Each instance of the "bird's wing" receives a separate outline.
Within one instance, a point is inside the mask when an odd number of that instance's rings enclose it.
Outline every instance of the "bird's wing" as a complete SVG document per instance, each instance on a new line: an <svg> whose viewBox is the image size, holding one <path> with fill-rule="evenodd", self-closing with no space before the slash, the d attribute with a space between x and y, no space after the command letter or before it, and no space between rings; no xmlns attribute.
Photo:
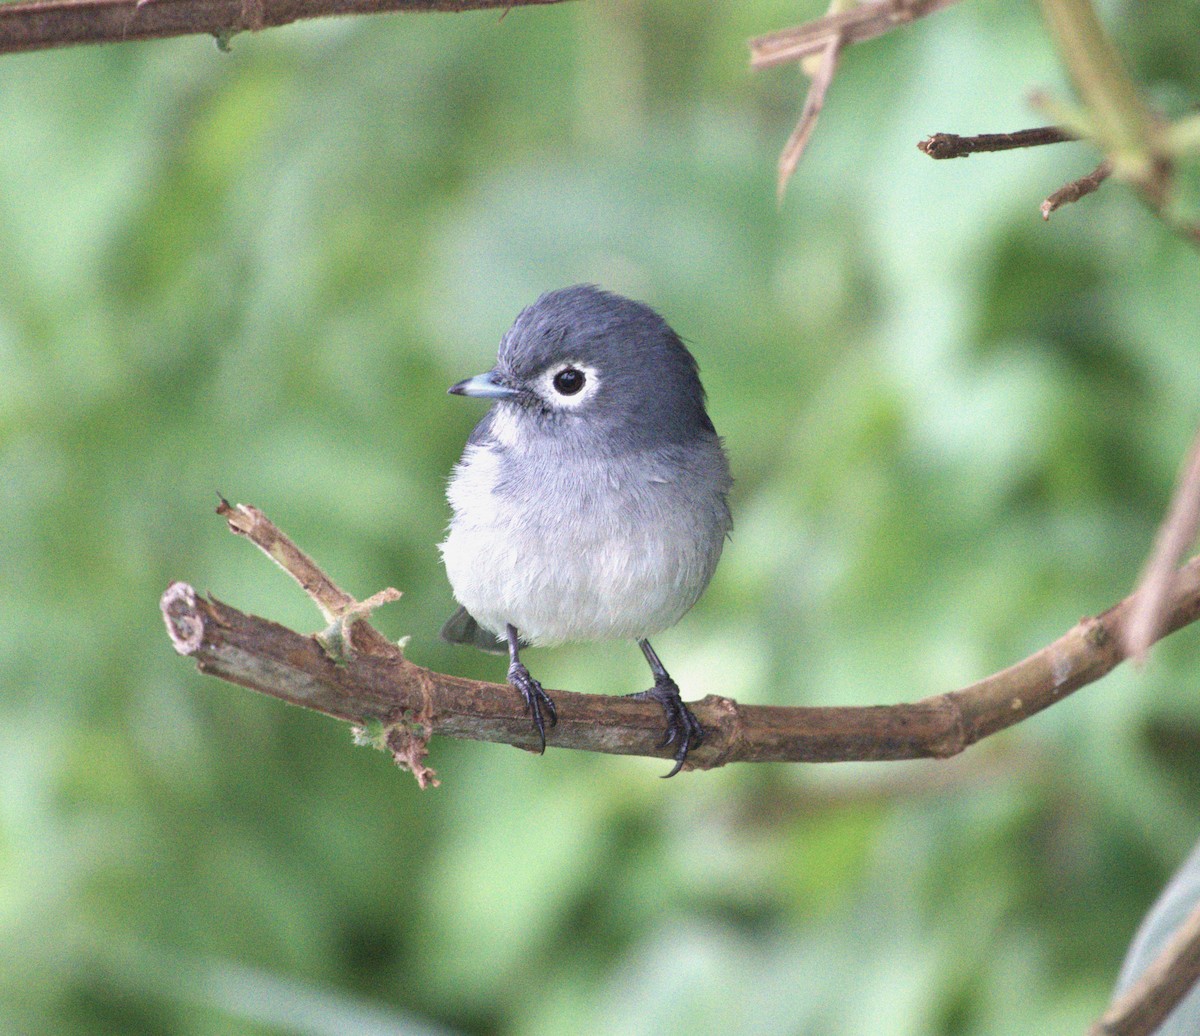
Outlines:
<svg viewBox="0 0 1200 1036"><path fill-rule="evenodd" d="M465 608L460 606L444 624L439 635L445 642L470 645L490 653L503 654L507 652L507 646L497 635L481 627Z"/></svg>

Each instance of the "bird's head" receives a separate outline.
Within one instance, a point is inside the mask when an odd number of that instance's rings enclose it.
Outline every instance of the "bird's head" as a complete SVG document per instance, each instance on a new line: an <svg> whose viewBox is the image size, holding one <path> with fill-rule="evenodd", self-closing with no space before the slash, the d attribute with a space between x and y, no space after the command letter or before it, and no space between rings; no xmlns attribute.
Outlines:
<svg viewBox="0 0 1200 1036"><path fill-rule="evenodd" d="M707 415L696 362L673 329L651 307L585 284L548 292L521 313L502 339L494 369L454 385L450 393L493 399L520 434L564 434L586 438L612 452L687 443L714 433Z"/></svg>

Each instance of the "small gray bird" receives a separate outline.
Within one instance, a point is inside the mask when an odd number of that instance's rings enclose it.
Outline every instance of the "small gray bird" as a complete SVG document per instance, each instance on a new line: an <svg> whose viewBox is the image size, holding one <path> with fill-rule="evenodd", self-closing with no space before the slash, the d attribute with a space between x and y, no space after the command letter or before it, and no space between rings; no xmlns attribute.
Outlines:
<svg viewBox="0 0 1200 1036"><path fill-rule="evenodd" d="M449 393L496 400L472 433L447 489L454 515L440 552L459 608L440 631L444 640L509 655L508 681L522 694L545 749L545 718L557 723L554 703L520 660L519 648L580 640L636 639L653 673L654 688L630 696L660 702L668 725L660 747L675 744L673 777L704 732L646 638L674 625L695 604L713 574L732 523L726 497L732 481L722 445L709 418L695 360L669 325L648 306L584 284L546 293L521 313L502 339L495 368L450 387Z"/></svg>

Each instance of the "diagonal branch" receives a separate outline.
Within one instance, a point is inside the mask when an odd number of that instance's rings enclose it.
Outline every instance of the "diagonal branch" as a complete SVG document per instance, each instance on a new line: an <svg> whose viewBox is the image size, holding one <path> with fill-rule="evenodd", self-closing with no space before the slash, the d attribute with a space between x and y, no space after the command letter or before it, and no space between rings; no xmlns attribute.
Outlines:
<svg viewBox="0 0 1200 1036"><path fill-rule="evenodd" d="M843 43L842 37L834 33L819 53L819 62L811 83L799 120L782 151L777 166L777 200L782 202L787 185L805 151L818 117L824 105L825 96L833 80Z"/></svg>
<svg viewBox="0 0 1200 1036"><path fill-rule="evenodd" d="M1088 1031L1088 1036L1147 1036L1156 1030L1191 989L1200 975L1200 905L1196 905L1167 943L1134 984L1116 999L1105 1013Z"/></svg>
<svg viewBox="0 0 1200 1036"><path fill-rule="evenodd" d="M510 744L536 751L539 742L519 697L509 686L449 676L415 665L364 620L355 619L354 651L346 658L333 656L315 639L200 596L189 585L176 582L162 596L161 609L175 650L195 660L200 671L358 725L426 783L433 775L419 763L429 734ZM689 756L690 768L709 769L733 762L886 760L951 757L977 741L1028 717L1105 675L1128 656L1121 633L1137 597L1133 595L1097 617L1082 620L1054 642L1015 665L964 688L911 703L861 707L785 707L742 705L728 698L710 695L692 707L708 736ZM546 740L553 747L666 758L670 751L658 747L663 719L658 705L626 698L555 691L559 721ZM1182 567L1169 589L1160 637L1200 618L1200 557ZM274 537L274 526L262 515L263 537Z"/></svg>
<svg viewBox="0 0 1200 1036"><path fill-rule="evenodd" d="M208 33L224 41L237 32L286 25L296 21L329 16L402 12L457 11L488 9L508 9L514 6L557 3L562 0L46 0L26 3L0 3L0 54L73 45L128 41Z"/></svg>
<svg viewBox="0 0 1200 1036"><path fill-rule="evenodd" d="M1048 196L1042 204L1040 210L1043 220L1048 221L1052 213L1064 205L1076 202L1087 195L1098 190L1101 185L1113 172L1112 162L1106 158L1090 173L1069 182ZM1178 553L1172 563L1178 560Z"/></svg>
<svg viewBox="0 0 1200 1036"><path fill-rule="evenodd" d="M1150 646L1159 638L1158 631L1168 608L1170 586L1179 559L1195 539L1200 525L1200 432L1198 432L1189 450L1167 515L1159 529L1153 550L1139 582L1138 605L1133 610L1124 632L1126 650L1140 661Z"/></svg>
<svg viewBox="0 0 1200 1036"><path fill-rule="evenodd" d="M803 155L837 68L841 51L847 45L876 37L958 1L954 0L885 0L857 5L847 10L839 10L839 0L835 0L828 15L794 28L782 30L750 40L752 69L762 69L816 55L818 59L814 67L804 66L812 80L799 120L785 145L778 162L777 197L781 202L788 182Z"/></svg>

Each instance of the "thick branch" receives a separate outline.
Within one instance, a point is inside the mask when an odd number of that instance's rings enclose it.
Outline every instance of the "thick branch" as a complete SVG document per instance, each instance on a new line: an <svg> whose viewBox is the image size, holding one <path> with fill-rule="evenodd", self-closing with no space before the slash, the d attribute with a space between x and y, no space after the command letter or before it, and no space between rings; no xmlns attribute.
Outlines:
<svg viewBox="0 0 1200 1036"><path fill-rule="evenodd" d="M237 32L285 25L300 20L327 16L397 12L456 11L509 8L513 6L556 3L562 0L140 0L47 0L31 3L0 3L0 54L88 43L120 42L206 33L223 39Z"/></svg>
<svg viewBox="0 0 1200 1036"><path fill-rule="evenodd" d="M689 765L706 770L729 762L885 760L952 756L975 742L1020 721L1108 673L1126 657L1121 631L1136 598L1135 594L1099 616L1083 620L1056 641L1013 666L964 688L908 704L860 707L782 707L741 705L725 697L709 696L693 707L708 736L689 756ZM355 622L354 631L370 630L371 637L355 637L355 649L348 658L333 658L318 641L215 601L201 599L188 584L172 583L160 604L175 650L194 659L201 671L343 720L389 728L408 723L441 735L537 748L537 739L518 695L509 687L444 675L413 664L363 620ZM610 753L664 757L670 753L657 747L663 721L658 705L623 698L554 691L560 722L548 735L549 745ZM1169 590L1162 636L1200 618L1200 557L1183 567Z"/></svg>

